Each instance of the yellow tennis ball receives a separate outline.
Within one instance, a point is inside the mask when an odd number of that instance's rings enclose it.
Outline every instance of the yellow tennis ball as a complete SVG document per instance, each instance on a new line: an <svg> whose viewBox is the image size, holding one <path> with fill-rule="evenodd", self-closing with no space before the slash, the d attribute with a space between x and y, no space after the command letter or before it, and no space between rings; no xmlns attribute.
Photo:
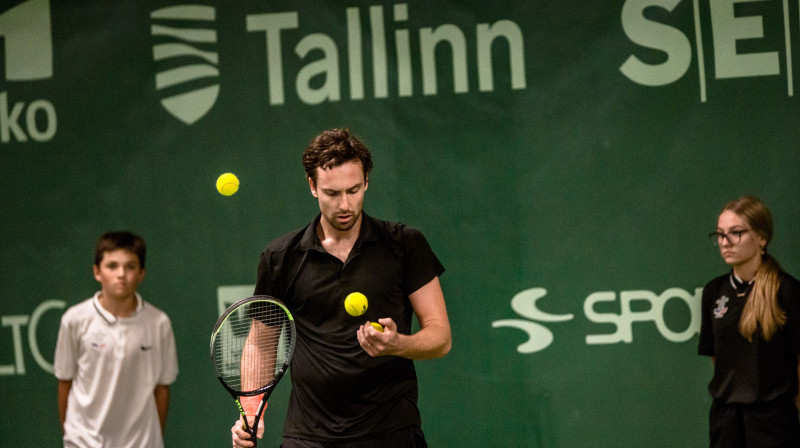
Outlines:
<svg viewBox="0 0 800 448"><path fill-rule="evenodd" d="M238 191L240 183L238 178L234 174L230 173L224 173L217 179L216 183L216 187L219 193L225 196L230 196L234 194Z"/></svg>
<svg viewBox="0 0 800 448"><path fill-rule="evenodd" d="M382 325L376 322L370 322L371 326L375 328L377 331L382 332L384 331L384 329Z"/></svg>
<svg viewBox="0 0 800 448"><path fill-rule="evenodd" d="M368 301L365 295L359 292L353 292L348 295L344 301L344 305L346 312L352 316L359 316L363 314L367 311L368 305Z"/></svg>

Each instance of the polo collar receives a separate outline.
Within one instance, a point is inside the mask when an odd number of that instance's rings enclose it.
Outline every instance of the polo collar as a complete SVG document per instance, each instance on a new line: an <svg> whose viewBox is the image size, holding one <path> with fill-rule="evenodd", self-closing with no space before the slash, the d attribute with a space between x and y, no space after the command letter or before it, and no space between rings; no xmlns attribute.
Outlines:
<svg viewBox="0 0 800 448"><path fill-rule="evenodd" d="M101 291L97 291L94 296L92 300L95 309L108 324L112 324L117 322L120 318L116 316L104 308L99 301L99 298L101 294ZM142 298L138 292L136 292L135 296L137 300L137 305L136 309L127 319L135 316L143 309L144 303Z"/></svg>
<svg viewBox="0 0 800 448"><path fill-rule="evenodd" d="M731 271L730 278L730 282L733 288L736 289L740 288L740 287L752 285L754 283L755 279L749 280L751 281L746 282L737 276L732 272Z"/></svg>
<svg viewBox="0 0 800 448"><path fill-rule="evenodd" d="M318 214L306 228L300 241L300 250L307 250L321 249L321 244L316 234L316 230L321 218L321 214ZM362 218L359 236L355 244L357 248L363 241L377 241L377 233L375 225L372 218L362 211Z"/></svg>

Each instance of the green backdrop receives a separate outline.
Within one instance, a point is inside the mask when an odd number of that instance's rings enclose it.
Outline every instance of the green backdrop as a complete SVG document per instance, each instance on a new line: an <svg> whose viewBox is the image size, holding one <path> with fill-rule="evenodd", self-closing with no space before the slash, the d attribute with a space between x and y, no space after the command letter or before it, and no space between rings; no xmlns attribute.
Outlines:
<svg viewBox="0 0 800 448"><path fill-rule="evenodd" d="M216 380L208 356L208 338L221 306L250 292L260 251L268 241L307 223L319 209L308 191L299 157L310 139L324 128L348 126L372 149L375 165L365 206L367 213L421 228L447 269L442 280L453 330L453 351L443 359L417 363L424 428L431 446L622 447L686 447L706 444L710 362L696 355L700 287L727 268L707 239L722 205L738 195L757 194L773 209L777 231L771 250L787 271L799 275L800 211L796 201L800 171L797 81L800 12L796 1L687 0L354 2L334 1L3 1L0 7L0 254L0 432L3 446L58 445L56 386L51 367L59 319L65 308L90 296L98 288L91 275L94 241L105 230L130 229L146 237L149 252L143 296L172 316L181 370L173 391L166 440L168 446L229 446L229 429L236 416L232 402ZM265 446L278 446L289 383L270 402ZM236 195L224 198L213 188L217 176L228 171L238 174L242 186Z"/></svg>

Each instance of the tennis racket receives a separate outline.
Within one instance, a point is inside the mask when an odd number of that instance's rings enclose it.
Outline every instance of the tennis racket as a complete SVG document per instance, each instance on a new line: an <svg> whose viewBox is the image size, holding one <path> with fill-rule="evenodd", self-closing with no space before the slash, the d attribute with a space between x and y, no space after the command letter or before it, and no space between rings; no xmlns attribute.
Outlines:
<svg viewBox="0 0 800 448"><path fill-rule="evenodd" d="M254 296L234 303L223 313L215 324L210 343L211 359L220 382L234 399L244 422L243 429L249 433L255 447L258 424L266 405L268 398L288 368L294 351L296 334L293 317L282 302L269 296ZM258 406L252 426L248 425L247 418L240 397L256 396L262 394L264 395Z"/></svg>

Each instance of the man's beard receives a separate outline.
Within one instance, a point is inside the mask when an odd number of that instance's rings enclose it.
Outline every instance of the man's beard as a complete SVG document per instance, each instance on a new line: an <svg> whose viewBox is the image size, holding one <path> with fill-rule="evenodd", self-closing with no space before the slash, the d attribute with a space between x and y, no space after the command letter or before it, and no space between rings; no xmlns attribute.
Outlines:
<svg viewBox="0 0 800 448"><path fill-rule="evenodd" d="M342 223L337 219L339 215L338 214L332 218L327 220L332 227L338 231L345 232L351 230L356 224L360 216L360 212L358 215L350 214L352 218L345 223Z"/></svg>

